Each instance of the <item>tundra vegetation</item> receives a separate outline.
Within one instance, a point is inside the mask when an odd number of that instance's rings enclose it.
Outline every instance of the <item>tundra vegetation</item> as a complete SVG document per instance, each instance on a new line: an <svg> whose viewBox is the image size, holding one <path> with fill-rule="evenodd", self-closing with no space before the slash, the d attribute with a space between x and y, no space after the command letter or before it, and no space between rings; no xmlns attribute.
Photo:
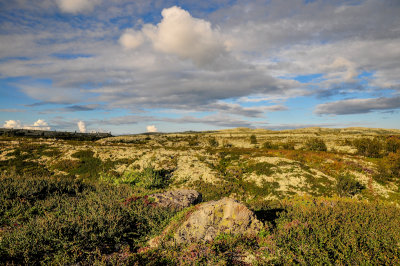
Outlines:
<svg viewBox="0 0 400 266"><path fill-rule="evenodd" d="M69 264L190 265L206 264L231 265L331 264L400 265L400 130L355 128L337 129L313 128L277 131L240 128L210 132L196 132L109 137L95 141L59 139L2 135L0 142L0 264ZM148 241L161 234L166 227L181 223L195 207L181 210L158 206L150 195L177 188L197 189L203 196L203 201L218 200L224 197L231 197L244 203L264 225L256 236L221 234L211 241L188 244L149 246Z"/></svg>

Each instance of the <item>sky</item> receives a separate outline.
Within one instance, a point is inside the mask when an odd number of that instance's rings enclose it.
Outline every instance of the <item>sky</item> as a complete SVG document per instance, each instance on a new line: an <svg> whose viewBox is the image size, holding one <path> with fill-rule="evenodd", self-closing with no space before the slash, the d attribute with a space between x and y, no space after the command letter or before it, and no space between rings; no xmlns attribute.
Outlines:
<svg viewBox="0 0 400 266"><path fill-rule="evenodd" d="M322 0L252 1L216 0L212 1L182 0L0 0L0 127L86 132L110 132L115 135L148 132L167 132L213 130L237 127L262 128L276 130L309 127L327 127L334 128L353 127L400 128L400 0Z"/></svg>

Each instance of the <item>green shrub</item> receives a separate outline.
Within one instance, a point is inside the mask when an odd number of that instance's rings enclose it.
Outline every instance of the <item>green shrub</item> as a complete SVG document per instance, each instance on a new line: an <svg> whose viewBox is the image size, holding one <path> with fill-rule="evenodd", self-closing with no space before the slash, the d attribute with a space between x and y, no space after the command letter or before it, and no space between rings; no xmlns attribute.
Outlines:
<svg viewBox="0 0 400 266"><path fill-rule="evenodd" d="M36 161L36 159L40 158L42 152L48 147L44 145L39 145L23 143L12 152L8 154L8 157L13 156L15 157L7 160L0 160L0 172L11 174L24 175L33 176L37 176L50 175L51 173L47 168Z"/></svg>
<svg viewBox="0 0 400 266"><path fill-rule="evenodd" d="M275 149L277 148L276 145L275 145L270 141L265 141L262 145L263 148L268 149Z"/></svg>
<svg viewBox="0 0 400 266"><path fill-rule="evenodd" d="M74 158L80 159L78 160L60 160L56 162L53 166L53 168L67 173L73 176L78 176L81 178L94 180L98 178L101 171L105 168L110 168L109 163L105 164L98 158L94 157L94 152L90 150L82 150L70 155Z"/></svg>
<svg viewBox="0 0 400 266"><path fill-rule="evenodd" d="M377 171L374 177L377 181L384 183L389 181L393 181L395 179L400 179L400 150L399 150L395 153L390 153L379 161L377 167Z"/></svg>
<svg viewBox="0 0 400 266"><path fill-rule="evenodd" d="M250 237L221 234L213 240L208 242L173 246L162 246L135 254L128 260L129 264L148 265L248 265L291 265L295 264L314 265L398 265L400 261L400 209L393 205L375 202L358 201L347 199L296 198L294 199L281 201L279 208L264 212L266 225L257 236Z"/></svg>
<svg viewBox="0 0 400 266"><path fill-rule="evenodd" d="M169 185L172 174L172 172L168 170L160 169L162 170L156 170L153 166L149 165L142 170L144 171L127 171L122 174L122 176L114 176L103 172L100 176L100 180L111 183L116 184L128 184L134 186L141 187L147 189L157 189L164 188Z"/></svg>
<svg viewBox="0 0 400 266"><path fill-rule="evenodd" d="M192 147L197 146L201 145L200 144L200 140L199 142L198 136L189 136L188 139L188 145Z"/></svg>
<svg viewBox="0 0 400 266"><path fill-rule="evenodd" d="M0 240L0 264L90 264L106 255L127 250L134 253L146 240L150 236L160 232L174 214L176 210L154 207L146 197L132 197L132 189L128 186L114 186L102 184L92 185L85 185L80 181L74 180L32 179L16 178L15 181L3 178L0 183L0 210L2 230Z"/></svg>
<svg viewBox="0 0 400 266"><path fill-rule="evenodd" d="M367 138L361 138L353 141L353 145L357 148L357 153L364 156L368 157L377 158L381 157L381 152L383 148L383 144L381 142L378 138L371 139Z"/></svg>
<svg viewBox="0 0 400 266"><path fill-rule="evenodd" d="M309 139L305 144L306 149L312 151L327 151L327 147L325 143L322 139L316 138L311 138L313 139Z"/></svg>
<svg viewBox="0 0 400 266"><path fill-rule="evenodd" d="M400 150L400 136L389 136L385 141L385 147L386 153L395 153Z"/></svg>
<svg viewBox="0 0 400 266"><path fill-rule="evenodd" d="M290 150L295 150L295 143L292 141L288 141L280 143L280 145L283 149Z"/></svg>
<svg viewBox="0 0 400 266"><path fill-rule="evenodd" d="M276 171L276 169L271 169L276 167L275 166L275 165L268 163L264 162L260 162L258 163L249 165L246 169L246 172L250 173L254 172L258 175L265 175L269 176L275 173Z"/></svg>
<svg viewBox="0 0 400 266"><path fill-rule="evenodd" d="M143 187L147 189L159 188L163 188L167 186L169 184L171 175L170 171L166 170L155 170L152 166L148 166L141 172L137 173L137 177L138 181L137 186L139 186Z"/></svg>
<svg viewBox="0 0 400 266"><path fill-rule="evenodd" d="M254 134L250 136L250 143L253 144L257 144L258 143L257 140L256 136Z"/></svg>
<svg viewBox="0 0 400 266"><path fill-rule="evenodd" d="M276 221L277 226L273 234L279 254L272 264L287 265L295 264L312 265L395 265L400 264L400 248L399 244L400 234L400 209L393 205L374 202L347 200L317 199L300 199L283 202L283 208L286 212L281 212L280 216Z"/></svg>
<svg viewBox="0 0 400 266"><path fill-rule="evenodd" d="M342 175L338 178L336 187L338 195L341 196L353 196L361 192L365 187L357 181L351 175L347 174L346 175Z"/></svg>
<svg viewBox="0 0 400 266"><path fill-rule="evenodd" d="M210 137L208 140L209 145L212 147L218 147L219 145L219 144L215 137Z"/></svg>

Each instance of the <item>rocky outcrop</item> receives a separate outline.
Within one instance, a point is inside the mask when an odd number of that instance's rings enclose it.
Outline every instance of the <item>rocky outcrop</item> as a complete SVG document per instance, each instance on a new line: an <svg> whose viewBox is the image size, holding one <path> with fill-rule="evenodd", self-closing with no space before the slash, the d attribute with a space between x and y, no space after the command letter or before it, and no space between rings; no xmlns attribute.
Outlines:
<svg viewBox="0 0 400 266"><path fill-rule="evenodd" d="M217 236L222 233L227 233L245 235L255 235L260 231L263 225L259 220L257 220L253 212L248 209L245 205L231 198L224 198L218 201L213 201L205 203L199 206L197 210L190 214L190 215L175 232L174 237L175 243L180 244L204 241L211 241Z"/></svg>
<svg viewBox="0 0 400 266"><path fill-rule="evenodd" d="M202 195L198 192L194 190L182 189L177 190L167 191L167 192L154 194L148 196L155 199L154 203L156 206L173 208L178 209L182 209L201 202L202 200Z"/></svg>

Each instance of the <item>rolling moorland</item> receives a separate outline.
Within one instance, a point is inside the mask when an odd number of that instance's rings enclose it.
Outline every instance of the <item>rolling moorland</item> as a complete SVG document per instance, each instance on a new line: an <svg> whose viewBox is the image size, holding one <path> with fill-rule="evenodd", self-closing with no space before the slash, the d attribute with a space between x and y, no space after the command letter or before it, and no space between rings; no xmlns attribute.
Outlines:
<svg viewBox="0 0 400 266"><path fill-rule="evenodd" d="M24 137L3 135L0 140L0 264L55 264L110 265L114 264L147 265L207 264L211 265L354 264L400 264L400 130L361 128L332 129L316 128L276 131L258 129L237 128L222 131L142 134L103 138L95 141ZM191 189L201 193L203 203L230 197L246 205L262 224L262 229L253 236L222 233L212 240L186 244L169 244L175 227L185 221L198 205L181 209L156 206L151 195L180 188ZM149 240L159 235L164 236L157 247L149 245Z"/></svg>

